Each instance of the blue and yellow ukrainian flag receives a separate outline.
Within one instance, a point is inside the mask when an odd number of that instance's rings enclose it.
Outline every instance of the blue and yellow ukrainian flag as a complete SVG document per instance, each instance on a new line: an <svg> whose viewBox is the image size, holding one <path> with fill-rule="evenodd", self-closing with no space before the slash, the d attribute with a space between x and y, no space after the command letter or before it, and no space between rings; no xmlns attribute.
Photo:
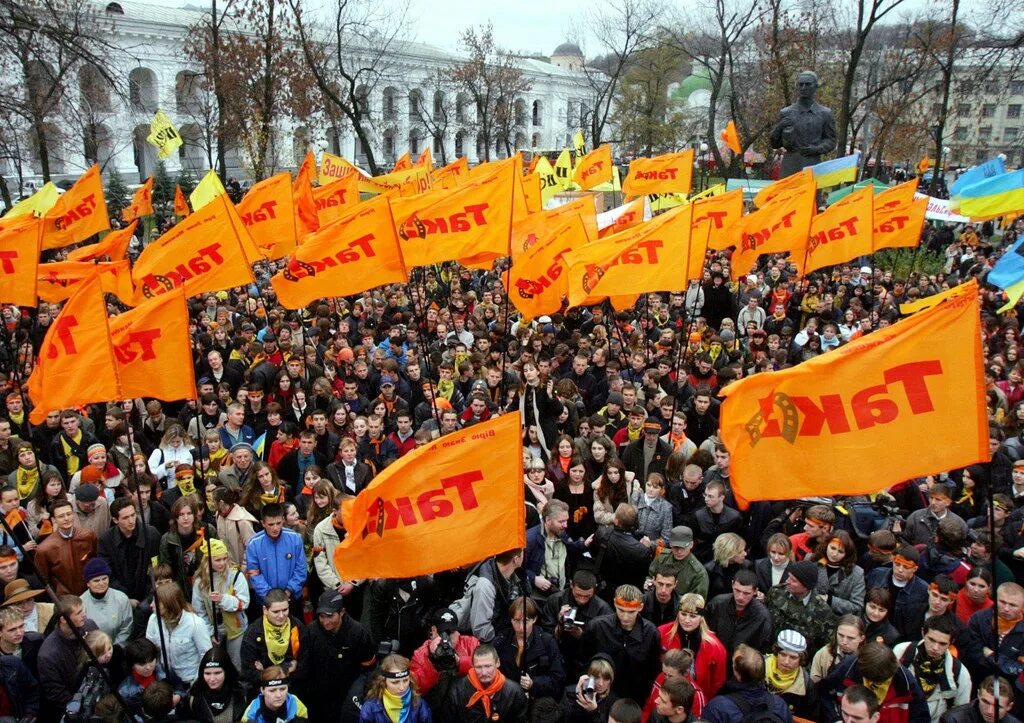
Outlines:
<svg viewBox="0 0 1024 723"><path fill-rule="evenodd" d="M1006 172L1005 164L1002 158L996 157L972 168L962 173L950 187L949 190L951 196L956 195L965 188L985 180L1002 175Z"/></svg>
<svg viewBox="0 0 1024 723"><path fill-rule="evenodd" d="M266 448L266 430L253 442L253 449L257 459L267 459L264 455Z"/></svg>
<svg viewBox="0 0 1024 723"><path fill-rule="evenodd" d="M987 282L1004 290L1010 301L998 311L1003 312L1015 306L1024 293L1024 241L1023 236L1001 256L986 278Z"/></svg>
<svg viewBox="0 0 1024 723"><path fill-rule="evenodd" d="M851 155L822 162L811 167L818 189L833 187L845 183L855 182L858 176L860 152L856 151Z"/></svg>
<svg viewBox="0 0 1024 723"><path fill-rule="evenodd" d="M996 176L962 188L952 202L953 211L980 221L1007 214L1024 211L1024 169Z"/></svg>

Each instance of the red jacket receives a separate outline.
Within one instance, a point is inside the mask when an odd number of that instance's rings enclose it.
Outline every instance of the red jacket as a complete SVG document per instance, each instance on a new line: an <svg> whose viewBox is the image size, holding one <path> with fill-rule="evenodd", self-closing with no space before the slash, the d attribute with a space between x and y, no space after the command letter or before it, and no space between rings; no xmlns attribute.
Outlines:
<svg viewBox="0 0 1024 723"><path fill-rule="evenodd" d="M665 678L664 673L659 673L652 688L651 692L645 705L642 712L642 719L643 723L647 723L651 715L655 710L657 699ZM689 711L691 718L699 718L706 702L705 694L693 678L688 674L685 679L695 688L695 694L692 705Z"/></svg>
<svg viewBox="0 0 1024 723"><path fill-rule="evenodd" d="M405 441L401 441L397 433L393 432L388 435L388 437L398 449L398 454L399 458L417 448L416 442L414 438L414 434L410 435Z"/></svg>
<svg viewBox="0 0 1024 723"><path fill-rule="evenodd" d="M430 640L428 639L414 651L410 665L410 672L418 687L420 694L425 694L439 681L439 674L429 658L429 650ZM456 651L459 657L458 677L466 676L472 667L472 653L480 644L479 639L461 633L455 647Z"/></svg>
<svg viewBox="0 0 1024 723"><path fill-rule="evenodd" d="M694 663L694 677L699 688L704 692L708 699L714 697L726 679L728 670L726 650L723 644L710 630L704 637ZM659 627L659 631L663 651L681 648L681 637L677 635L671 638L671 633L675 620Z"/></svg>

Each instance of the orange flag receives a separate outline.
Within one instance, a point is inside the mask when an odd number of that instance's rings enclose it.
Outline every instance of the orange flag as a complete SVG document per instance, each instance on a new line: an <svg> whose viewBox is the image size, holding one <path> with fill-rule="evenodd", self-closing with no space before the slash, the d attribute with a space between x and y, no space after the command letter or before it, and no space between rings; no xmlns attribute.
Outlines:
<svg viewBox="0 0 1024 723"><path fill-rule="evenodd" d="M108 331L106 308L98 275L94 275L79 284L77 290L52 323L44 337L36 364L28 380L28 389L33 405L29 420L34 424L42 423L50 411L122 398Z"/></svg>
<svg viewBox="0 0 1024 723"><path fill-rule="evenodd" d="M469 176L468 162L466 157L461 157L432 173L433 184L438 187L443 188L454 188L462 185Z"/></svg>
<svg viewBox="0 0 1024 723"><path fill-rule="evenodd" d="M730 231L732 226L742 218L744 207L743 192L741 188L720 195L710 196L694 201L694 226L695 238L708 233L708 247L713 250L722 250L728 247L732 242Z"/></svg>
<svg viewBox="0 0 1024 723"><path fill-rule="evenodd" d="M732 488L738 502L799 498L807 496L868 494L912 478L988 461L989 452L981 342L980 309L976 283L967 293L946 299L938 305L787 370L757 374L726 386L721 414L721 438L732 454ZM910 454L878 454L871 451L892 449L895 441ZM828 475L807 461L829 459Z"/></svg>
<svg viewBox="0 0 1024 723"><path fill-rule="evenodd" d="M543 239L521 255L513 262L510 274L511 302L528 319L556 312L561 308L563 297L567 295L568 289L564 258L567 253L586 244L589 240L579 215L564 217L561 224L545 234Z"/></svg>
<svg viewBox="0 0 1024 723"><path fill-rule="evenodd" d="M778 181L772 183L758 191L754 199L754 203L758 208L762 208L771 200L775 197L793 190L800 188L814 180L813 172L809 168L805 168L800 172Z"/></svg>
<svg viewBox="0 0 1024 723"><path fill-rule="evenodd" d="M44 232L43 249L55 249L82 242L102 231L109 229L110 225L99 166L94 164L73 186L60 196L56 203L45 215L46 223Z"/></svg>
<svg viewBox="0 0 1024 723"><path fill-rule="evenodd" d="M253 246L252 239L227 196L219 195L193 214L170 229L146 248L138 258L132 270L132 276L135 286L135 303L141 303L144 299L161 295L175 288L184 287L187 296L191 297L205 292L223 290L254 282L246 246Z"/></svg>
<svg viewBox="0 0 1024 723"><path fill-rule="evenodd" d="M565 261L568 270L569 302L571 306L590 304L605 296L620 296L684 288L687 269L680 269L679 260L690 258L692 205L687 204L673 209L637 227L591 243L568 254Z"/></svg>
<svg viewBox="0 0 1024 723"><path fill-rule="evenodd" d="M521 180L523 193L526 207L529 214L540 213L543 209L543 205L541 193L541 178L539 174L534 173L525 175Z"/></svg>
<svg viewBox="0 0 1024 723"><path fill-rule="evenodd" d="M133 237L138 221L134 221L126 227L110 231L103 239L96 243L78 248L68 253L67 260L72 261L90 261L95 259L106 258L112 261L117 261L125 259L129 245Z"/></svg>
<svg viewBox="0 0 1024 723"><path fill-rule="evenodd" d="M586 154L577 164L573 174L573 180L584 192L598 185L612 181L612 154L610 145L605 144Z"/></svg>
<svg viewBox="0 0 1024 723"><path fill-rule="evenodd" d="M70 298L84 281L98 275L103 293L115 295L122 303L130 306L134 304L135 300L130 264L126 258L115 262L69 261L40 264L37 271L38 281L38 295L41 300L51 303L56 303Z"/></svg>
<svg viewBox="0 0 1024 723"><path fill-rule="evenodd" d="M37 304L37 270L42 243L45 223L31 215L13 218L0 231L0 303L34 308Z"/></svg>
<svg viewBox="0 0 1024 723"><path fill-rule="evenodd" d="M555 208L515 220L512 229L512 254L513 261L545 236L546 230L560 225L564 219L578 215L582 221L588 240L598 239L597 215L593 196L582 196Z"/></svg>
<svg viewBox="0 0 1024 723"><path fill-rule="evenodd" d="M176 185L174 203L174 215L180 218L184 218L190 215L191 211L186 198L180 187Z"/></svg>
<svg viewBox="0 0 1024 723"><path fill-rule="evenodd" d="M760 255L790 252L792 261L799 266L803 264L811 223L815 208L816 186L812 180L795 189L773 198L764 206L740 219L733 227L732 234L736 249L731 258L733 276L737 278L750 272Z"/></svg>
<svg viewBox="0 0 1024 723"><path fill-rule="evenodd" d="M622 185L622 192L628 196L639 196L662 193L678 193L689 194L691 190L694 155L693 148L677 153L667 154L651 158L637 158L630 163L628 175Z"/></svg>
<svg viewBox="0 0 1024 723"><path fill-rule="evenodd" d="M825 267L839 264L862 255L870 255L873 250L873 187L866 186L852 192L812 219L804 269L804 274Z"/></svg>
<svg viewBox="0 0 1024 723"><path fill-rule="evenodd" d="M236 207L238 215L261 254L271 260L282 258L290 254L296 247L300 233L304 230L299 218L296 205L293 201L293 184L289 172L282 172L253 185Z"/></svg>
<svg viewBox="0 0 1024 723"><path fill-rule="evenodd" d="M597 215L598 237L603 238L629 229L651 219L651 212L646 195L618 207Z"/></svg>
<svg viewBox="0 0 1024 723"><path fill-rule="evenodd" d="M354 294L389 283L406 283L407 276L391 210L390 199L380 196L344 210L340 218L307 238L296 250L285 269L273 277L271 281L280 302L285 308L299 309L320 298Z"/></svg>
<svg viewBox="0 0 1024 723"><path fill-rule="evenodd" d="M122 217L125 222L130 222L141 217L154 214L154 209L152 203L152 190L154 182L154 177L150 176L143 185L138 188L133 195L132 202L122 212Z"/></svg>
<svg viewBox="0 0 1024 723"><path fill-rule="evenodd" d="M108 320L110 335L121 387L121 398L152 397L166 401L193 398L196 392L189 331L189 320L184 291L180 289L147 301L135 308Z"/></svg>
<svg viewBox="0 0 1024 723"><path fill-rule="evenodd" d="M531 158L525 169L525 174L529 175L535 172L541 157L539 154L534 154Z"/></svg>
<svg viewBox="0 0 1024 723"><path fill-rule="evenodd" d="M406 151L396 162L392 170L392 173L413 169L413 162L412 164L410 153Z"/></svg>
<svg viewBox="0 0 1024 723"><path fill-rule="evenodd" d="M737 155L742 154L742 147L734 121L730 120L720 136L722 141L724 141L732 152Z"/></svg>
<svg viewBox="0 0 1024 723"><path fill-rule="evenodd" d="M320 226L324 226L334 222L360 201L359 190L359 178L353 174L324 186L319 186L313 189L313 195Z"/></svg>
<svg viewBox="0 0 1024 723"><path fill-rule="evenodd" d="M473 180L456 189L431 191L410 198L393 199L392 208L402 247L402 255L408 268L453 260L475 259L481 261L508 255L512 214L515 165L509 162L490 174Z"/></svg>
<svg viewBox="0 0 1024 723"><path fill-rule="evenodd" d="M908 204L913 200L917 191L919 179L915 178L908 181L886 189L877 194L875 201L875 209L882 208L888 205L893 204L903 205Z"/></svg>
<svg viewBox="0 0 1024 723"><path fill-rule="evenodd" d="M356 498L344 501L342 509L344 528L350 532L334 551L334 563L344 579L405 578L452 569L525 545L525 508L522 484L511 484L522 477L521 428L518 414L509 414L453 432L403 456L376 476Z"/></svg>
<svg viewBox="0 0 1024 723"><path fill-rule="evenodd" d="M425 168L429 170L433 170L433 163L432 152L429 144L420 154L416 161L412 165L417 168Z"/></svg>
<svg viewBox="0 0 1024 723"><path fill-rule="evenodd" d="M312 186L312 182L317 176L316 164L313 152L309 149L297 173L293 186L293 196L297 225L296 236L300 238L319 229L319 221Z"/></svg>
<svg viewBox="0 0 1024 723"><path fill-rule="evenodd" d="M873 250L903 247L915 247L919 244L928 204L928 197L917 199L913 197L917 187L917 178L896 186L879 193L874 199L874 210L873 223L874 229Z"/></svg>

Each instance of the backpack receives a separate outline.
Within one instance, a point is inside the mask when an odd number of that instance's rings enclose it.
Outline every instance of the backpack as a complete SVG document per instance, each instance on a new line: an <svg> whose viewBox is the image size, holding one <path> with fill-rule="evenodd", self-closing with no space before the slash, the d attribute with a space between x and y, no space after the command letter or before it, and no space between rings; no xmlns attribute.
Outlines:
<svg viewBox="0 0 1024 723"><path fill-rule="evenodd" d="M739 708L741 715L740 719L745 723L786 723L785 719L778 715L772 708L772 694L765 694L756 704L752 704L742 693L733 693L725 696Z"/></svg>
<svg viewBox="0 0 1024 723"><path fill-rule="evenodd" d="M462 597L452 602L448 607L453 612L457 618L460 632L468 633L472 632L469 621L469 615L472 605L473 594L479 577L479 573L481 566L485 563L479 563L471 568L467 575L464 585Z"/></svg>

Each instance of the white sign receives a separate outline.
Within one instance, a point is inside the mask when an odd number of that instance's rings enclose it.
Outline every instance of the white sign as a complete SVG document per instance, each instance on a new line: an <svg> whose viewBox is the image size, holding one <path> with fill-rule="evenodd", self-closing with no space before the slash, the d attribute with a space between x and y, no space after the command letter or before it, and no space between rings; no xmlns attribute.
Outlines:
<svg viewBox="0 0 1024 723"><path fill-rule="evenodd" d="M928 198L928 204L925 217L929 220L936 220L954 224L959 223L971 223L971 218L951 212L951 204L950 200L936 198L917 193L914 198Z"/></svg>

